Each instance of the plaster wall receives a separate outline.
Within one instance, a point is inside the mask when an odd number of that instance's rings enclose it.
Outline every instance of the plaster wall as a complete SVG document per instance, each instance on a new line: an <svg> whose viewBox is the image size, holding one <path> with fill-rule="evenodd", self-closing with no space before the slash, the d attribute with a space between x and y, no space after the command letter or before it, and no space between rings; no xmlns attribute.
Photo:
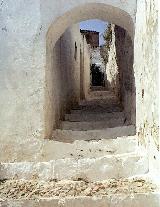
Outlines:
<svg viewBox="0 0 160 207"><path fill-rule="evenodd" d="M134 49L135 59L134 65L136 85L136 89L137 95L136 104L137 114L136 112L137 122L137 130L139 137L140 142L145 145L148 152L150 163L150 170L155 175L159 175L160 169L160 156L159 147L160 143L159 130L159 110L160 106L159 97L159 47L158 22L158 0L143 0L141 1L137 1L136 29L135 34L135 45Z"/></svg>
<svg viewBox="0 0 160 207"><path fill-rule="evenodd" d="M2 144L7 138L12 140L19 136L23 140L30 136L35 137L44 137L44 124L42 120L44 119L43 107L44 99L44 94L45 56L45 50L41 49L46 47L42 39L42 30L40 8L40 1L23 1L19 0L15 2L9 0L7 1L3 1L0 6L0 66L0 98L1 96L0 105L0 128L1 132L0 141Z"/></svg>
<svg viewBox="0 0 160 207"><path fill-rule="evenodd" d="M78 1L66 0L55 1L48 0L44 1L40 0L34 1L17 0L16 3L10 0L2 2L0 6L0 29L0 47L0 60L1 68L0 72L1 76L0 85L1 100L0 104L1 112L0 120L1 140L12 139L19 137L24 140L30 137L41 138L47 136L45 127L46 105L45 95L47 84L45 75L48 66L46 62L46 35L50 39L50 43L54 45L67 28L72 24L80 21L92 18L99 18L106 21L107 20L119 25L123 26L133 35L133 23L135 19L136 5L136 0L128 1L115 0L114 2L110 0L84 0Z"/></svg>
<svg viewBox="0 0 160 207"><path fill-rule="evenodd" d="M45 95L46 105L45 103L46 108L45 113L46 113L45 120L46 130L46 134L45 132L47 138L51 138L52 136L53 129L55 129L59 126L59 122L63 119L66 112L69 112L73 105L79 104L80 96L80 80L84 86L81 90L85 91L85 76L81 81L80 78L80 70L89 71L89 64L85 64L90 62L90 59L88 54L88 47L86 42L83 38L80 32L79 26L78 24L72 26L68 29L66 31L60 38L57 42L54 48L52 44L47 44L47 62L48 66L46 72L46 91ZM82 54L82 59L80 56L80 49Z"/></svg>
<svg viewBox="0 0 160 207"><path fill-rule="evenodd" d="M0 160L5 161L26 160L30 159L39 160L39 152L49 144L49 141L43 139L48 136L46 125L46 105L45 94L47 86L46 72L48 69L48 64L46 60L46 39L49 38L51 45L54 47L59 38L69 26L80 21L93 18L98 18L105 21L109 21L126 28L133 38L134 34L134 27L136 8L136 0L129 1L114 0L80 0L82 1L64 0L55 1L47 0L46 1L40 0L33 1L17 0L15 5L15 2L11 0L6 0L0 4L0 52L0 94L1 98L0 103L0 129L1 133L0 140ZM45 161L47 149L43 155Z"/></svg>
<svg viewBox="0 0 160 207"><path fill-rule="evenodd" d="M136 106L137 110L136 115L137 128L139 139L146 147L148 151L150 163L150 171L159 172L160 168L159 163L160 158L159 147L160 142L159 135L159 111L158 64L159 47L158 28L158 0L143 0L139 1L133 0L128 0L124 1L118 0L79 0L75 1L71 0L35 0L16 0L16 4L11 0L1 1L0 8L0 66L0 94L1 98L0 103L0 129L1 133L0 140L0 161L12 162L25 160L36 161L40 159L46 160L47 153L52 141L44 140L45 135L45 112L46 108L45 93L47 84L45 75L48 67L46 63L46 35L50 39L50 43L54 46L58 39L71 24L87 19L96 18L111 22L126 29L133 40L134 33L135 14L136 16L136 24L134 52L134 65L136 85L136 95L137 93ZM54 158L53 153L49 160Z"/></svg>

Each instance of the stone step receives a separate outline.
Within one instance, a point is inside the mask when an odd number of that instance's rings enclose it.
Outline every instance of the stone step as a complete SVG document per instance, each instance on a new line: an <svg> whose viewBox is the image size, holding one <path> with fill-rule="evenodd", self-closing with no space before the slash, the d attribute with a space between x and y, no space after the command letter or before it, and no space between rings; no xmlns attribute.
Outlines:
<svg viewBox="0 0 160 207"><path fill-rule="evenodd" d="M125 125L125 121L124 117L120 117L113 119L113 118L111 119L99 121L95 120L97 121L83 121L79 122L63 121L61 122L60 129L65 130L84 131L91 130L102 129L109 128L113 128L117 126L121 126Z"/></svg>
<svg viewBox="0 0 160 207"><path fill-rule="evenodd" d="M95 91L100 92L98 91L103 91L109 93L114 93L108 90L106 89L108 88L101 86L91 86L90 89L89 93L90 92L91 93Z"/></svg>
<svg viewBox="0 0 160 207"><path fill-rule="evenodd" d="M74 107L71 111L70 113L73 114L78 113L82 114L83 113L87 114L88 113L94 113L92 114L96 113L94 114L101 113L107 113L118 112L122 112L123 110L124 109L119 106L111 107L113 106L109 107L95 106L91 105L93 106L82 106Z"/></svg>
<svg viewBox="0 0 160 207"><path fill-rule="evenodd" d="M79 102L79 106L98 106L107 107L111 107L120 106L119 102L118 101L113 99L114 100L110 99L109 100L103 99L105 100L101 99L103 100L99 99L94 99L96 100L92 99L94 100L82 100Z"/></svg>
<svg viewBox="0 0 160 207"><path fill-rule="evenodd" d="M93 182L91 183L84 180L74 181L65 180L61 181L50 181L26 180L6 180L1 183L0 196L0 206L21 207L45 207L62 207L60 206L69 207L123 207L159 207L160 201L160 194L158 186L150 178L142 177L136 177L125 179L112 180L112 179L101 182Z"/></svg>
<svg viewBox="0 0 160 207"><path fill-rule="evenodd" d="M72 108L75 109L84 109L91 108L95 109L98 108L106 109L111 108L113 109L117 107L117 108L121 108L122 106L116 102L117 103L110 103L102 101L101 102L99 101L82 101L76 106Z"/></svg>
<svg viewBox="0 0 160 207"><path fill-rule="evenodd" d="M0 202L0 206L3 207L8 207L6 206L13 207L62 207L60 206L67 207L159 207L160 205L160 193L158 192L146 192L148 191L141 193L123 194L125 193L117 194L117 193L104 196L96 197L87 196L83 197L74 197L62 198L55 197L43 198L43 196L37 199L13 199L15 200L10 199L3 201Z"/></svg>
<svg viewBox="0 0 160 207"><path fill-rule="evenodd" d="M52 160L48 162L29 162L7 163L1 163L0 172L0 176L1 180L10 179L24 179L29 180L33 179L46 180L54 180L52 179L61 180L73 180L86 179L90 181L102 181L108 179L116 179L125 178L129 177L148 173L149 168L147 155L139 153L125 153L127 154L115 155L108 155L96 158L85 158L81 159L69 158L62 159Z"/></svg>
<svg viewBox="0 0 160 207"><path fill-rule="evenodd" d="M64 130L58 129L54 131L53 132L53 139L58 141L65 142L73 142L76 140L94 140L109 139L113 139L118 137L129 136L134 136L136 133L136 129L134 125L130 125L128 126L122 126L118 127L110 128L99 130L92 130L82 131Z"/></svg>
<svg viewBox="0 0 160 207"><path fill-rule="evenodd" d="M88 141L78 140L72 143L67 143L56 141L51 140L47 142L46 140L45 145L43 148L45 151L40 153L45 155L45 160L39 158L40 161L47 161L55 159L76 158L74 159L87 158L96 158L108 155L113 155L127 153L137 152L138 146L138 141L137 137L121 137L123 138L112 139L98 140Z"/></svg>
<svg viewBox="0 0 160 207"><path fill-rule="evenodd" d="M105 100L113 100L117 101L118 99L118 98L113 92L107 91L93 90L95 91L90 91L86 98L88 100L100 100L98 99Z"/></svg>
<svg viewBox="0 0 160 207"><path fill-rule="evenodd" d="M84 114L86 113L79 114L81 113L67 114L65 116L65 121L79 122L82 121L94 121L94 120L98 121L112 119L122 119L124 122L124 116L125 118L124 112L115 112L111 113L90 113Z"/></svg>

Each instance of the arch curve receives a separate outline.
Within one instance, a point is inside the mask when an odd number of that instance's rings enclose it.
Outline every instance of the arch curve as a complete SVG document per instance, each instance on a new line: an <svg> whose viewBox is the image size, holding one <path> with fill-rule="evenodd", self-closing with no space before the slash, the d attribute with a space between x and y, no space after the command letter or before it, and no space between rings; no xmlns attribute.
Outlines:
<svg viewBox="0 0 160 207"><path fill-rule="evenodd" d="M52 101L51 96L53 99L53 88L54 88L52 79L53 75L54 68L58 69L57 66L53 64L53 52L57 47L55 47L57 42L66 30L68 28L74 24L90 19L101 19L99 20L110 22L121 27L125 29L131 37L132 41L134 37L134 23L133 18L130 14L118 7L117 7L103 3L86 3L73 8L63 14L50 24L48 31L46 35L46 64L45 69L46 67L45 76L45 109L46 107L44 118L45 116L45 133L46 137L51 137L53 130L58 122L56 117L60 117L60 113L56 116L54 124L52 115L58 113L56 109L54 114L52 110L54 101ZM58 46L59 49L59 44Z"/></svg>
<svg viewBox="0 0 160 207"><path fill-rule="evenodd" d="M103 3L87 3L76 7L65 13L56 19L50 26L47 33L47 40L50 42L48 43L54 45L62 34L64 33L67 28L76 23L90 19L99 19L101 20L110 22L119 26L127 30L133 41L134 33L134 23L132 17L125 11L117 7L113 6Z"/></svg>

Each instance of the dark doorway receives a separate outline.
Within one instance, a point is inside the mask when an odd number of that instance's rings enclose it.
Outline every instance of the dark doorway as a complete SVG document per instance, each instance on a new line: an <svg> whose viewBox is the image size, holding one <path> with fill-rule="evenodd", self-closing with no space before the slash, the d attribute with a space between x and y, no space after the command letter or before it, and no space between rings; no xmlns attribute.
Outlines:
<svg viewBox="0 0 160 207"><path fill-rule="evenodd" d="M101 71L100 67L95 64L92 64L91 67L91 77L92 81L91 79L91 85L94 86L104 86L105 84L105 82L104 77L105 77L103 72Z"/></svg>

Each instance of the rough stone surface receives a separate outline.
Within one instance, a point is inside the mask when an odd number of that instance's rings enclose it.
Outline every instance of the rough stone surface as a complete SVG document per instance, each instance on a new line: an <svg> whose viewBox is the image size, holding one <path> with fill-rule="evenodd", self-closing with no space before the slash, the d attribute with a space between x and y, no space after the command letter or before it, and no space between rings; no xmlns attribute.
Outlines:
<svg viewBox="0 0 160 207"><path fill-rule="evenodd" d="M57 198L74 197L74 198L79 197L90 197L94 196L96 197L100 197L108 195L123 194L128 195L135 194L149 193L153 192L157 190L157 186L149 181L142 178L134 178L130 179L122 179L118 180L114 179L110 180L105 180L102 182L89 182L84 180L78 181L70 181L66 180L60 181L48 181L48 182L33 180L25 181L27 180L10 180L0 181L0 196L1 200L8 200L13 199L11 200L22 199L32 199L36 200L37 199L57 197Z"/></svg>
<svg viewBox="0 0 160 207"><path fill-rule="evenodd" d="M107 82L108 88L108 89L112 91L119 97L120 93L120 85L119 70L117 62L116 45L115 43L116 41L115 33L114 28L115 30L115 25L112 24L111 26L112 38L109 51L108 54L108 61L106 65Z"/></svg>
<svg viewBox="0 0 160 207"><path fill-rule="evenodd" d="M104 73L105 73L105 64L103 59L101 55L100 47L96 47L98 48L90 48L91 60L91 64L94 64L100 67L100 71Z"/></svg>

